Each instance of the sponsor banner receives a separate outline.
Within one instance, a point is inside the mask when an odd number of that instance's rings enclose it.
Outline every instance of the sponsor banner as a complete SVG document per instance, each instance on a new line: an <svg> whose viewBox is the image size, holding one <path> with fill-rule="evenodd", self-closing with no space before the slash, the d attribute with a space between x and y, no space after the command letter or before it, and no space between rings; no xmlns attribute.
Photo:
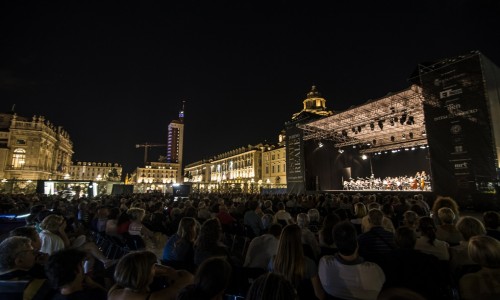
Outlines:
<svg viewBox="0 0 500 300"><path fill-rule="evenodd" d="M288 193L301 193L305 192L305 175L304 150L303 131L298 128L294 126L287 128L286 137L287 135L286 142L287 171L286 169L287 177L287 189Z"/></svg>

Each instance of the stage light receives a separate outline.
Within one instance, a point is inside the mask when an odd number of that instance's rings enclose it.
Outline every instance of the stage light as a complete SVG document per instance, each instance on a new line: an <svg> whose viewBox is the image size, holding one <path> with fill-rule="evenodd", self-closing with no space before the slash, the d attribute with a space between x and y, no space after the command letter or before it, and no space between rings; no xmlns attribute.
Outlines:
<svg viewBox="0 0 500 300"><path fill-rule="evenodd" d="M364 154L360 157L364 160L366 160L368 158L367 155Z"/></svg>
<svg viewBox="0 0 500 300"><path fill-rule="evenodd" d="M342 149L338 149L338 152L342 154L343 152L344 154L344 150Z"/></svg>
<svg viewBox="0 0 500 300"><path fill-rule="evenodd" d="M384 120L379 120L378 123L379 128L382 130L383 130L383 124Z"/></svg>
<svg viewBox="0 0 500 300"><path fill-rule="evenodd" d="M393 136L391 136L391 141L394 142L395 141L395 137Z"/></svg>
<svg viewBox="0 0 500 300"><path fill-rule="evenodd" d="M372 122L371 121L370 126L370 127L373 132L374 128L374 123Z"/></svg>
<svg viewBox="0 0 500 300"><path fill-rule="evenodd" d="M318 147L320 148L324 146L325 145L321 142L318 142Z"/></svg>

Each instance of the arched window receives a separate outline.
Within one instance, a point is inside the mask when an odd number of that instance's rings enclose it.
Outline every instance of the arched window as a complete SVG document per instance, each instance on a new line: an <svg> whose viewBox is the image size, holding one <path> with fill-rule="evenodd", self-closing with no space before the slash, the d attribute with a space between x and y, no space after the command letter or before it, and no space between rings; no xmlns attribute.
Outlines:
<svg viewBox="0 0 500 300"><path fill-rule="evenodd" d="M25 162L26 154L26 150L21 148L17 148L19 149L15 149L14 152L12 160L12 164L14 168L21 168L24 166Z"/></svg>

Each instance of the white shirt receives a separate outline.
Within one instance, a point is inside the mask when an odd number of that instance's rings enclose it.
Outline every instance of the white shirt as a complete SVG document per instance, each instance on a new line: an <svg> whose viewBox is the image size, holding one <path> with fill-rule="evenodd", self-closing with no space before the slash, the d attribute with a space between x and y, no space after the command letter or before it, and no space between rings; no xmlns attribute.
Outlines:
<svg viewBox="0 0 500 300"><path fill-rule="evenodd" d="M377 299L385 281L385 275L382 269L376 264L372 262L361 261L357 263L350 264L347 262L342 262L335 256L325 255L320 260L318 270L319 277L323 288L329 295L343 299Z"/></svg>
<svg viewBox="0 0 500 300"><path fill-rule="evenodd" d="M63 239L57 235L51 232L46 230L42 230L39 234L40 239L42 244L41 247L40 252L46 253L50 255L60 250L63 250L65 247Z"/></svg>
<svg viewBox="0 0 500 300"><path fill-rule="evenodd" d="M428 239L426 236L422 236L418 238L417 238L416 242L415 249L427 254L435 255L438 259L447 261L450 259L449 250L448 251L449 246L446 242L436 239L435 238L434 242L432 246L428 241Z"/></svg>

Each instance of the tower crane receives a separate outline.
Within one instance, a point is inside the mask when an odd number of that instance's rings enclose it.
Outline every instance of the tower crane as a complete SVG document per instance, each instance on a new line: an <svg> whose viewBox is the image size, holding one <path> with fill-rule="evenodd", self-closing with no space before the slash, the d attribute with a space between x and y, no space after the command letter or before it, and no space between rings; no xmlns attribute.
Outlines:
<svg viewBox="0 0 500 300"><path fill-rule="evenodd" d="M164 144L159 144L151 143L145 142L147 143L140 144L136 144L136 148L144 148L144 164L148 163L147 162L147 158L148 150L150 147L165 147L168 145Z"/></svg>

